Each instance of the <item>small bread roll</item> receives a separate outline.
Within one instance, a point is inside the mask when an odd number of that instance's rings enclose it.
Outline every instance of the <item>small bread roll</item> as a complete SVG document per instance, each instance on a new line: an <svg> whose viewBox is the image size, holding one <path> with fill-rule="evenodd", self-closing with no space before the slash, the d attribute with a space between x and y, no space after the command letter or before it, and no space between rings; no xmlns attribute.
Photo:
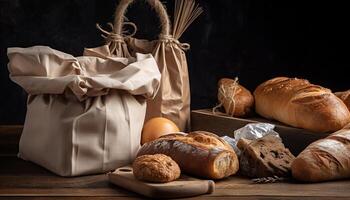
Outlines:
<svg viewBox="0 0 350 200"><path fill-rule="evenodd" d="M135 177L139 180L150 182L162 183L169 182L173 181L179 178L181 173L180 169L177 163L168 156L161 154L156 154L152 155L143 155L136 158L132 165L133 169L133 173Z"/></svg>
<svg viewBox="0 0 350 200"><path fill-rule="evenodd" d="M247 115L252 111L254 103L254 98L250 91L243 87L242 85L238 84L238 80L235 80L226 78L222 78L218 83L218 100L220 104L224 107L226 113L232 116L239 117L245 116Z"/></svg>

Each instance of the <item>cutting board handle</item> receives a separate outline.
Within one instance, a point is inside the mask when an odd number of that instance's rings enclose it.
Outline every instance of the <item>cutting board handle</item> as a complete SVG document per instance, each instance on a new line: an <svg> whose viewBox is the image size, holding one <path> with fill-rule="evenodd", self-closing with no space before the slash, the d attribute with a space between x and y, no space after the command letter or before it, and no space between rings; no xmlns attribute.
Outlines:
<svg viewBox="0 0 350 200"><path fill-rule="evenodd" d="M119 168L112 173L108 174L110 182L116 185L143 195L148 197L155 198L173 198L188 197L200 195L205 194L209 194L214 192L215 182L211 180L206 180L196 179L191 177L185 176L181 176L180 179L176 180L172 182L164 183L152 183L140 181L136 179L133 174L132 170L133 169L129 166Z"/></svg>

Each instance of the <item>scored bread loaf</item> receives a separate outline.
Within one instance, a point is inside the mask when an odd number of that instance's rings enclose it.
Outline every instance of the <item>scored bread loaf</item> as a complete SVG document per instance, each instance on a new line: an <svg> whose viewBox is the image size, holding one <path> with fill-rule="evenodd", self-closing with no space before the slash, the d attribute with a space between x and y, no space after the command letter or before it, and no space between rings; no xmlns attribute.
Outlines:
<svg viewBox="0 0 350 200"><path fill-rule="evenodd" d="M171 134L163 136L151 142L144 144L139 151L137 156L152 154L164 154L172 158L180 167L181 171L188 174L211 179L220 179L235 174L238 170L239 166L237 157L231 146L222 139L214 134L203 131L195 131L186 135L182 134Z"/></svg>
<svg viewBox="0 0 350 200"><path fill-rule="evenodd" d="M309 145L305 150L301 152L293 162L291 167L293 177L298 180L308 182L317 182L324 181L347 178L350 178L350 125L348 125L340 130L332 134L326 138L318 140Z"/></svg>
<svg viewBox="0 0 350 200"><path fill-rule="evenodd" d="M350 122L350 114L345 104L328 89L309 83L309 81L302 79L282 77L278 77L267 81L259 85L254 92L256 112L265 118L269 118L277 120L289 125L296 127L307 129L314 132L327 132L336 131L340 129Z"/></svg>
<svg viewBox="0 0 350 200"><path fill-rule="evenodd" d="M348 91L339 92L335 92L334 94L343 101L349 110L350 110L350 90L346 90Z"/></svg>
<svg viewBox="0 0 350 200"><path fill-rule="evenodd" d="M248 116L246 115L250 114L253 109L254 102L254 98L250 91L246 89L246 88L239 84L237 80L235 80L227 78L223 78L219 80L218 85L218 100L220 104L224 107L226 113L232 116L239 117Z"/></svg>

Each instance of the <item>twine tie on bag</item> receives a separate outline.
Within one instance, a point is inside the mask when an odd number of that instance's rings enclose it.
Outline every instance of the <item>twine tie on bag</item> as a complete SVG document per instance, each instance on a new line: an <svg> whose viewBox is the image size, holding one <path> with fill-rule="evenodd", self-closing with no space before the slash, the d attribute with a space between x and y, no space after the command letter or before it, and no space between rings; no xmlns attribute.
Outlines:
<svg viewBox="0 0 350 200"><path fill-rule="evenodd" d="M137 27L134 23L130 22L123 22L123 25L129 25L133 27L133 32L129 34L127 31L123 31L123 33L122 34L116 33L114 31L114 27L112 23L110 23L106 24L110 27L111 31L108 31L104 29L98 24L96 24L96 28L100 30L102 32L101 36L107 40L107 43L114 42L120 42L124 43L124 37L131 37L135 35L137 31Z"/></svg>
<svg viewBox="0 0 350 200"><path fill-rule="evenodd" d="M110 23L106 24L110 27L111 31L108 31L104 29L98 24L96 24L96 28L100 30L102 32L101 36L106 39L106 44L109 46L110 52L117 52L118 48L119 49L118 44L123 43L125 43L124 38L125 37L130 37L134 36L137 31L137 28L135 24L131 22L123 22L123 25L129 25L133 27L133 31L130 35L127 31L124 31L120 34L115 32L115 28L112 23Z"/></svg>
<svg viewBox="0 0 350 200"><path fill-rule="evenodd" d="M212 109L212 113L215 114L216 114L217 109L224 105L224 101L228 100L229 102L228 111L226 111L229 115L233 116L235 111L236 103L234 98L236 94L238 86L238 78L237 76L234 80L233 84L225 89L224 84L221 84L218 92L222 95L223 99L219 104ZM230 113L231 104L233 106L233 110L231 114ZM232 93L231 95L229 91L232 91Z"/></svg>
<svg viewBox="0 0 350 200"><path fill-rule="evenodd" d="M159 41L164 42L167 44L170 43L176 44L179 48L185 51L190 49L190 44L188 43L182 43L177 39L176 39L171 35L165 35L161 34L159 37Z"/></svg>

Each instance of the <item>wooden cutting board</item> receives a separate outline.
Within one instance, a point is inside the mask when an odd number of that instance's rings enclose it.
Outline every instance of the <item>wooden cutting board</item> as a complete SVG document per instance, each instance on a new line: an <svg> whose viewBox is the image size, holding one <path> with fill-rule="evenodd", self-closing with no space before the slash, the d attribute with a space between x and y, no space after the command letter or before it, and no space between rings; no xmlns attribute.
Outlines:
<svg viewBox="0 0 350 200"><path fill-rule="evenodd" d="M215 185L214 181L210 180L203 180L183 175L177 180L167 183L152 183L140 181L135 178L133 174L131 166L126 166L116 169L115 171L108 174L109 180L112 183L123 188L151 198L175 198L188 197L195 196L203 194L209 194L213 192Z"/></svg>

